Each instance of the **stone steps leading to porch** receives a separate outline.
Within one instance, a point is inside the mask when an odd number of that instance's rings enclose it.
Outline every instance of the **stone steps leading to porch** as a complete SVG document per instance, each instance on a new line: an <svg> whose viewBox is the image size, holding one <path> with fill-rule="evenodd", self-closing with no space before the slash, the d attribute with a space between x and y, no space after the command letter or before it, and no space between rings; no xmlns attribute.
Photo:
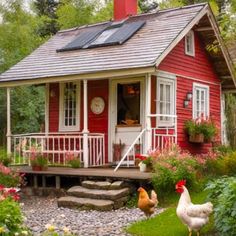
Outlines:
<svg viewBox="0 0 236 236"><path fill-rule="evenodd" d="M67 190L67 196L58 199L58 206L61 207L76 208L84 210L88 210L90 209L95 210L108 211L113 209L117 209L123 206L127 202L130 191L129 187L124 187L124 181L107 182L109 181L83 181L81 186L74 186Z"/></svg>

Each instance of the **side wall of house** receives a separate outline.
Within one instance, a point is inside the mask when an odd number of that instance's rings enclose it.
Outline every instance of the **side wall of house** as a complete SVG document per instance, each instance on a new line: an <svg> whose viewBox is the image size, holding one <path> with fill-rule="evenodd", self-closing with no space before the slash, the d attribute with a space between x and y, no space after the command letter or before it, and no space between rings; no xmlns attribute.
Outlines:
<svg viewBox="0 0 236 236"><path fill-rule="evenodd" d="M210 115L214 120L219 128L219 137L216 138L220 141L221 107L220 98L221 94L221 90L220 81L217 76L204 48L201 44L200 40L198 36L195 31L195 57L185 55L184 40L181 41L170 53L163 61L157 69L176 74L177 80L176 108L178 119L178 143L181 147L189 150L195 153L202 152L206 152L211 145L206 143L202 144L193 144L188 142L188 138L184 130L184 125L185 121L192 118L192 101L190 101L188 107L184 108L183 103L186 97L188 91L193 91L193 82L198 83L209 86L210 98L209 104L210 108Z"/></svg>

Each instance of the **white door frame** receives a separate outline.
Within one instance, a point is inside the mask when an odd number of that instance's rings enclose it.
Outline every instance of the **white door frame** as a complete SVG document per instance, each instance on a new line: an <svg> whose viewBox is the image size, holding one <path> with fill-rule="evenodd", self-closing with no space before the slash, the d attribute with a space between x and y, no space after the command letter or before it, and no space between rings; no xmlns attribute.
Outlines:
<svg viewBox="0 0 236 236"><path fill-rule="evenodd" d="M109 82L109 92L110 96L109 103L109 112L108 116L109 120L108 143L108 162L111 162L113 159L113 149L112 145L115 140L115 133L117 121L117 85L118 83L125 84L140 82L140 123L142 127L142 129L145 125L145 96L145 76L142 77L138 76L136 77L129 78L125 78L111 79Z"/></svg>

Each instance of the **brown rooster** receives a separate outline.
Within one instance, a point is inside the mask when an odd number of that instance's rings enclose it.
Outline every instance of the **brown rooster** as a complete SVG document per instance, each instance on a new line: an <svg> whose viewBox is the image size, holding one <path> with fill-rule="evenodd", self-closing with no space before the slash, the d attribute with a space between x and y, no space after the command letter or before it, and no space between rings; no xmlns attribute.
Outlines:
<svg viewBox="0 0 236 236"><path fill-rule="evenodd" d="M157 195L153 189L151 192L151 198L149 198L149 196L147 192L146 192L144 188L140 187L138 190L139 194L138 204L138 208L144 212L144 213L148 218L153 214L158 203Z"/></svg>

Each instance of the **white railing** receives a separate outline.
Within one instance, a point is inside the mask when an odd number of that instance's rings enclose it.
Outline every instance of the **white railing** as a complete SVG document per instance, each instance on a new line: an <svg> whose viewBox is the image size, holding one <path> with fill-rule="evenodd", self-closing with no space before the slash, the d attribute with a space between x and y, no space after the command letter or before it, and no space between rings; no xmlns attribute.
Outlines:
<svg viewBox="0 0 236 236"><path fill-rule="evenodd" d="M40 133L31 133L29 134L12 135L13 149L13 158L14 164L26 164L30 165L30 157L33 152L41 154L47 157L50 164L55 165L67 165L66 160L67 154L73 154L79 158L82 163L84 162L83 149L83 133L46 133L48 134ZM93 134L88 134L88 138L89 166L97 166L104 165L105 163L104 138L104 134L99 134L91 133Z"/></svg>
<svg viewBox="0 0 236 236"><path fill-rule="evenodd" d="M152 132L148 132L148 131L148 129L144 129L140 132L136 138L125 153L118 164L114 170L115 171L117 171L120 166L124 166L124 165L128 167L135 164L135 158L137 154L137 153L143 155L147 155L147 153L144 153L144 150L148 150L150 151L158 149L162 150L164 148L168 147L173 144L178 142L177 141L177 116L175 115L153 114L151 114L148 116L151 120L153 118L155 119L154 123L159 123L164 125L149 128ZM148 142L143 139L146 137L146 133L147 131L151 137L151 146L147 148L146 149L143 145ZM139 145L139 151L137 152L136 146ZM132 159L132 162L128 161ZM163 121L165 121L165 125L164 123Z"/></svg>
<svg viewBox="0 0 236 236"><path fill-rule="evenodd" d="M118 164L114 170L115 171L117 171L119 167L123 164L126 164L128 168L131 164L131 162L133 166L135 162L135 155L138 153L143 153L144 135L144 134L146 130L147 129L143 129L135 139L128 149L127 150Z"/></svg>
<svg viewBox="0 0 236 236"><path fill-rule="evenodd" d="M158 148L161 150L166 147L174 143L177 143L177 116L175 115L170 115L156 114L152 114L148 116L151 118L154 118L157 124L159 123L163 125L161 125L154 127L151 128L152 138L152 145L150 149L153 150L154 150Z"/></svg>

